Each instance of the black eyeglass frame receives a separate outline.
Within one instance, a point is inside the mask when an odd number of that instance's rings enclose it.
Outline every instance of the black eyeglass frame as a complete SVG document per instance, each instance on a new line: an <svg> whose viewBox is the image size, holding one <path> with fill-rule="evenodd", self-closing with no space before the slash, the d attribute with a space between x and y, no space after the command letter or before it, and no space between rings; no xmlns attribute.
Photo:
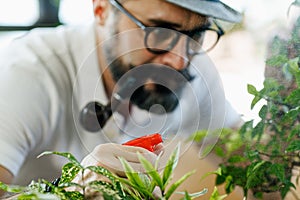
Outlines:
<svg viewBox="0 0 300 200"><path fill-rule="evenodd" d="M186 51L187 56L192 57L198 54L201 54L207 52L211 50L215 47L219 40L225 33L224 31L218 23L214 20L213 21L213 22L217 28L218 29L211 28L211 25L204 26L191 31L180 31L173 29L171 29L177 33L176 37L171 41L171 42L167 49L158 49L150 48L147 41L150 33L157 28L164 28L162 27L149 27L145 25L134 16L125 8L124 8L122 4L116 0L109 0L111 4L121 12L131 19L135 24L145 32L144 43L145 46L148 51L154 54L162 54L168 52L170 52L176 45L179 40L180 36L180 33L185 35L189 37L187 37L186 48L187 53ZM196 33L194 32L201 34L208 30L215 31L217 34L217 39L215 43L208 49L204 51L192 52L191 51L189 47L189 43L192 37L189 35L192 35Z"/></svg>

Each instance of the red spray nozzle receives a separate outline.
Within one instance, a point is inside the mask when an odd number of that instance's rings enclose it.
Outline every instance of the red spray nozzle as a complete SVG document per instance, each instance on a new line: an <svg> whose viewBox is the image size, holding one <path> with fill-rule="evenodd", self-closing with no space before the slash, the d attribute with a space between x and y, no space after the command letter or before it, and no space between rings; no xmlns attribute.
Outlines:
<svg viewBox="0 0 300 200"><path fill-rule="evenodd" d="M141 147L146 149L152 152L154 151L154 147L158 144L162 142L163 142L161 135L158 133L154 133L156 134L147 135L131 140L125 143L123 143L123 145L134 146Z"/></svg>

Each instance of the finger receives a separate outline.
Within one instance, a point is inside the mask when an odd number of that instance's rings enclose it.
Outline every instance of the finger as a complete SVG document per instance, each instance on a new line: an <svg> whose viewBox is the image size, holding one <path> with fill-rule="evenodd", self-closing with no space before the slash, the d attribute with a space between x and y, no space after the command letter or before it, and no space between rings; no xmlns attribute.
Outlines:
<svg viewBox="0 0 300 200"><path fill-rule="evenodd" d="M121 157L128 161L129 162L136 163L140 163L137 152L139 153L145 158L152 163L155 163L157 156L156 154L145 149L141 147L127 146L126 145L112 144L112 148L113 147L111 150L113 153L115 157Z"/></svg>
<svg viewBox="0 0 300 200"><path fill-rule="evenodd" d="M147 150L141 147L137 147L131 146L121 145L121 149L114 149L117 151L113 152L120 157L122 157L126 160L130 162L134 162L138 163L140 162L137 153L139 153L148 160L152 162L155 161L157 156L154 153Z"/></svg>
<svg viewBox="0 0 300 200"><path fill-rule="evenodd" d="M162 155L164 151L164 145L161 143L157 144L154 148L154 152L156 155L160 155L161 154Z"/></svg>
<svg viewBox="0 0 300 200"><path fill-rule="evenodd" d="M155 199L161 199L162 197L162 193L161 189L157 186L156 186L153 191L152 194L154 195Z"/></svg>
<svg viewBox="0 0 300 200"><path fill-rule="evenodd" d="M92 153L83 160L82 165L86 166L89 165L96 165L104 167L116 174L123 176L125 176L124 170L119 158L120 157L124 158L136 171L143 172L143 168L141 164L140 163L137 152L138 152L146 159L154 165L156 161L157 157L157 155L147 150L140 147L125 146L117 144L109 143L101 145L100 145L96 147Z"/></svg>

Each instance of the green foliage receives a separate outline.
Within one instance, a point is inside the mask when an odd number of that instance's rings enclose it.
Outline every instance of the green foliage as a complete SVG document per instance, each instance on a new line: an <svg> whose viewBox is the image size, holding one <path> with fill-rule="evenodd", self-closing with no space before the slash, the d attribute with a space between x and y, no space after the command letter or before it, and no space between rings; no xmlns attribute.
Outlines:
<svg viewBox="0 0 300 200"><path fill-rule="evenodd" d="M122 164L126 174L127 179L119 177L103 167L97 166L93 166L83 167L72 154L59 152L43 152L40 156L55 154L67 158L69 162L62 167L62 174L57 184L55 185L45 180L40 180L37 182L32 182L28 187L10 186L0 182L0 189L9 192L19 194L18 199L58 199L62 200L75 199L93 199L86 193L87 189L96 192L107 200L117 200L122 199L129 200L152 199L159 199L166 200L170 199L179 186L189 177L195 172L193 171L187 173L178 180L171 184L170 181L172 180L173 172L176 167L178 162L180 149L178 145L170 157L162 173L159 173L157 168L158 164L154 166L146 159L142 155L138 153L138 157L144 168L145 173L136 172L126 160L122 158L118 158ZM83 184L72 182L78 173L82 173L83 175L85 170L91 170L91 171L104 176L109 180L109 182L105 181L96 180L85 183L82 179ZM205 189L199 192L191 194L187 192L176 192L183 195L183 200L190 200L205 194L208 191ZM154 190L157 189L161 191L161 197L154 196ZM71 189L71 187L76 187L77 189Z"/></svg>
<svg viewBox="0 0 300 200"><path fill-rule="evenodd" d="M259 90L254 86L249 84L247 88L248 92L253 95L253 99L251 103L251 109L255 107L260 102L265 103L261 107L259 113L259 119L256 123L252 120L245 122L243 126L238 130L230 130L226 129L220 130L221 134L218 142L214 149L215 154L222 158L223 161L218 170L208 174L217 174L216 185L224 184L227 193L231 193L237 185L242 188L246 197L250 189L257 198L262 198L264 193L279 192L283 199L291 188L295 187L291 181L292 174L292 170L300 166L300 72L299 68L300 54L300 18L298 18L289 40L285 41L277 37L274 38L270 51L272 56L265 62L269 66L274 67L281 72L285 80L292 84L287 86L274 78L268 77L264 80L263 88ZM203 140L207 133L206 131L200 131L193 135L193 139L199 142ZM293 5L300 5L299 1L295 1ZM211 197L218 196L217 190ZM295 179L299 181L300 175ZM296 199L300 199L299 193Z"/></svg>
<svg viewBox="0 0 300 200"><path fill-rule="evenodd" d="M281 76L286 81L279 81L277 77L266 77L263 88L259 90L254 86L249 84L247 88L248 92L253 95L253 99L251 103L251 109L255 107L260 102L265 103L260 107L258 123L253 120L245 122L243 126L238 130L222 129L215 132L221 132L217 145L213 149L216 155L224 160L217 171L208 173L217 175L216 181L216 185L224 184L226 193L231 193L237 185L242 188L246 197L250 189L256 198L262 198L264 193L275 192L279 192L283 199L290 189L295 187L291 181L292 174L292 170L299 170L300 164L300 72L299 64L300 57L300 17L299 17L292 32L290 37L287 41L283 40L278 37L274 38L270 51L272 56L266 61L266 65L274 68ZM199 131L192 136L193 140L200 142L206 137L207 131ZM220 199L218 191L214 190L211 199ZM299 5L299 1L295 1L292 5ZM211 137L219 137L212 132ZM297 178L299 184L300 174Z"/></svg>
<svg viewBox="0 0 300 200"><path fill-rule="evenodd" d="M173 152L170 157L161 175L157 172L157 167L155 167L139 153L139 159L147 173L143 174L138 173L134 171L127 161L121 158L120 159L126 173L126 175L129 181L128 184L138 192L143 199L155 199L153 192L156 186L161 191L162 197L161 199L165 199L165 200L169 199L179 186L189 177L195 172L189 172L176 181L172 185L169 184L172 179L173 172L177 165L179 157L180 146L178 145ZM206 189L198 193L190 194L186 192L182 193L178 193L184 195L183 199L192 199L202 195L206 193Z"/></svg>
<svg viewBox="0 0 300 200"><path fill-rule="evenodd" d="M220 195L216 187L215 187L213 192L209 200L222 200L226 198L228 196L226 195Z"/></svg>

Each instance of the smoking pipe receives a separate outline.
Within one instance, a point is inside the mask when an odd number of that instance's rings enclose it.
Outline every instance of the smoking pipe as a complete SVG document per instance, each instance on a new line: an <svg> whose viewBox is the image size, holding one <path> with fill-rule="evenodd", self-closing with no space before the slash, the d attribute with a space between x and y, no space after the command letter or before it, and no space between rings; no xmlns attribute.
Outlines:
<svg viewBox="0 0 300 200"><path fill-rule="evenodd" d="M79 118L79 120L84 129L90 132L98 132L105 125L108 120L117 109L122 102L129 97L130 92L133 88L136 82L136 79L132 77L128 77L117 92L113 93L111 100L107 105L104 105L98 102L94 101L90 102L84 107L80 113Z"/></svg>

